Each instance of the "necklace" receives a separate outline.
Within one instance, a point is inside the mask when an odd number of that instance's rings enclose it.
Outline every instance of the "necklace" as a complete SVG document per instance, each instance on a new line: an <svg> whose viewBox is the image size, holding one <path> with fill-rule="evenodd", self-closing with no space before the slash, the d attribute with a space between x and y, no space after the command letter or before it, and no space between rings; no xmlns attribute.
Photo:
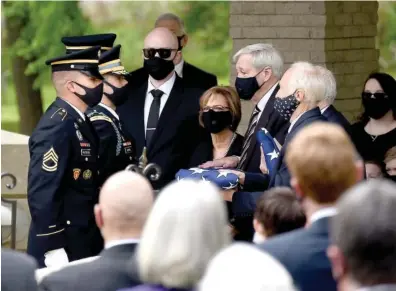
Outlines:
<svg viewBox="0 0 396 291"><path fill-rule="evenodd" d="M225 154L220 158L222 158L226 157L236 137L236 133L233 133L232 139L231 140L226 151L225 150Z"/></svg>
<svg viewBox="0 0 396 291"><path fill-rule="evenodd" d="M371 135L370 133L370 136L372 140L373 143L376 139L377 139L378 135Z"/></svg>

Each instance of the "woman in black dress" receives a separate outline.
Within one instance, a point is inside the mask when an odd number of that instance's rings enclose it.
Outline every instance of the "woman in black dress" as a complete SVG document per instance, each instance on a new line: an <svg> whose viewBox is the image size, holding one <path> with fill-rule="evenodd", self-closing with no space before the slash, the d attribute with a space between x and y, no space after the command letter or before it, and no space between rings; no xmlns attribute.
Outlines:
<svg viewBox="0 0 396 291"><path fill-rule="evenodd" d="M190 160L190 167L196 167L208 161L234 155L239 156L241 152L243 143L243 136L237 133L236 130L241 119L241 104L237 93L232 87L224 86L217 86L209 89L200 97L200 108L199 119L200 125L206 129L211 135L211 139L201 142L197 147Z"/></svg>
<svg viewBox="0 0 396 291"><path fill-rule="evenodd" d="M365 161L375 161L381 163L384 171L384 157L386 152L392 147L396 145L396 80L390 75L383 73L373 73L366 80L362 94L362 102L364 111L358 122L352 125L352 139L359 153Z"/></svg>

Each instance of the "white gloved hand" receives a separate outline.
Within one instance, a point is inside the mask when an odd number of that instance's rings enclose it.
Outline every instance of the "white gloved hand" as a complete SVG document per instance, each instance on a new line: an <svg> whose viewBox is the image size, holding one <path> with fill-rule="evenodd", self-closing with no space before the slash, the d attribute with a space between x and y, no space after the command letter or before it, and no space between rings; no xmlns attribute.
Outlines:
<svg viewBox="0 0 396 291"><path fill-rule="evenodd" d="M44 254L45 258L44 262L47 267L60 267L67 264L69 261L67 254L64 248L60 249L55 249L57 250L48 251L45 255Z"/></svg>

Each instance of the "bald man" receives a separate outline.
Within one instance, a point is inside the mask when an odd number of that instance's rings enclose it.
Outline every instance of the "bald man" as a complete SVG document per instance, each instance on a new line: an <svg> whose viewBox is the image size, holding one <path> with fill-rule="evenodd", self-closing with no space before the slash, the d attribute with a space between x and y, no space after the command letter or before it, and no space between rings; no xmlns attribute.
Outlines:
<svg viewBox="0 0 396 291"><path fill-rule="evenodd" d="M169 13L164 13L158 17L155 23L155 27L164 27L169 29L177 36L178 42L178 47L180 54L175 59L175 70L179 77L183 79L184 86L192 88L202 88L206 90L217 85L217 77L214 75L204 71L183 60L182 49L185 48L188 42L189 38L185 29L183 20L175 14ZM141 68L130 73L129 78L131 83L135 85L140 85L147 79L148 75L144 68Z"/></svg>
<svg viewBox="0 0 396 291"><path fill-rule="evenodd" d="M134 271L134 266L130 263L130 259L133 255L141 234L144 225L153 204L153 190L149 182L142 175L127 171L122 171L115 174L108 179L103 186L100 193L99 203L95 206L94 210L96 223L100 230L105 242L105 248L100 254L99 258L90 262L68 267L44 278L40 285L43 290L54 290L58 291L81 290L88 291L92 290L99 291L109 291L127 287L134 286L138 284L137 276L133 275Z"/></svg>
<svg viewBox="0 0 396 291"><path fill-rule="evenodd" d="M179 57L181 53L178 49L178 38L169 30L163 27L152 30L145 39L143 52L144 60L144 67L150 75L140 88L131 92L127 101L116 110L124 124L126 130L135 138L137 155L140 156L144 147L147 147L147 154L148 162L158 164L162 169L162 176L159 181L153 182L154 189L159 189L174 179L176 172L180 169L188 166L189 159L199 142L203 139L210 136L200 128L198 121L199 105L199 99L204 89L193 89L184 87L181 79L175 72L175 59Z"/></svg>

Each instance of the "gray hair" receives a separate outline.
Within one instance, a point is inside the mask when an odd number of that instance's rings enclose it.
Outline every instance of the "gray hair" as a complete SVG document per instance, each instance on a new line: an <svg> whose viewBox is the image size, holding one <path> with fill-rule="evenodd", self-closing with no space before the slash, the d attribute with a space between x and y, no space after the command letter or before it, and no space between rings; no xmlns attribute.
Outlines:
<svg viewBox="0 0 396 291"><path fill-rule="evenodd" d="M291 72L291 76L288 85L288 87L292 89L293 92L300 89L304 91L306 97L309 102L317 104L325 99L325 87L322 76L318 69L312 64L308 62L297 62L292 64L290 68Z"/></svg>
<svg viewBox="0 0 396 291"><path fill-rule="evenodd" d="M155 23L155 27L157 27L160 21L173 21L177 22L180 28L180 32L182 35L186 34L186 32L184 22L181 18L176 15L172 13L163 13L165 14L161 14L157 19Z"/></svg>
<svg viewBox="0 0 396 291"><path fill-rule="evenodd" d="M387 180L377 179L373 179L361 183L347 191L342 197L337 204L338 214L333 218L331 228L331 236L334 244L338 246L345 257L351 277L361 285L382 283L387 282L393 282L396 276L396 184Z"/></svg>
<svg viewBox="0 0 396 291"><path fill-rule="evenodd" d="M199 291L217 291L221 290L234 291L246 290L253 291L274 291L278 290L287 291L292 291L296 290L293 285L293 280L287 269L275 259L268 254L249 244L245 243L235 243L220 252L213 258L208 267L199 287Z"/></svg>
<svg viewBox="0 0 396 291"><path fill-rule="evenodd" d="M236 63L241 55L248 54L252 56L253 61L253 66L257 69L262 69L266 67L271 67L273 73L277 78L281 78L283 71L283 60L281 55L278 50L273 47L273 45L264 43L255 44L249 45L239 50L233 57L233 61Z"/></svg>
<svg viewBox="0 0 396 291"><path fill-rule="evenodd" d="M159 195L150 214L143 231L140 243L137 250L138 268L140 276L144 283L159 284L167 287L180 288L190 288L196 285L203 275L209 261L216 253L229 244L231 240L227 223L226 209L220 193L216 187L203 181L183 180L168 185Z"/></svg>
<svg viewBox="0 0 396 291"><path fill-rule="evenodd" d="M326 68L321 66L316 66L319 71L322 75L323 81L325 84L325 100L329 106L330 105L333 104L336 97L337 91L336 79L335 78L332 72Z"/></svg>

